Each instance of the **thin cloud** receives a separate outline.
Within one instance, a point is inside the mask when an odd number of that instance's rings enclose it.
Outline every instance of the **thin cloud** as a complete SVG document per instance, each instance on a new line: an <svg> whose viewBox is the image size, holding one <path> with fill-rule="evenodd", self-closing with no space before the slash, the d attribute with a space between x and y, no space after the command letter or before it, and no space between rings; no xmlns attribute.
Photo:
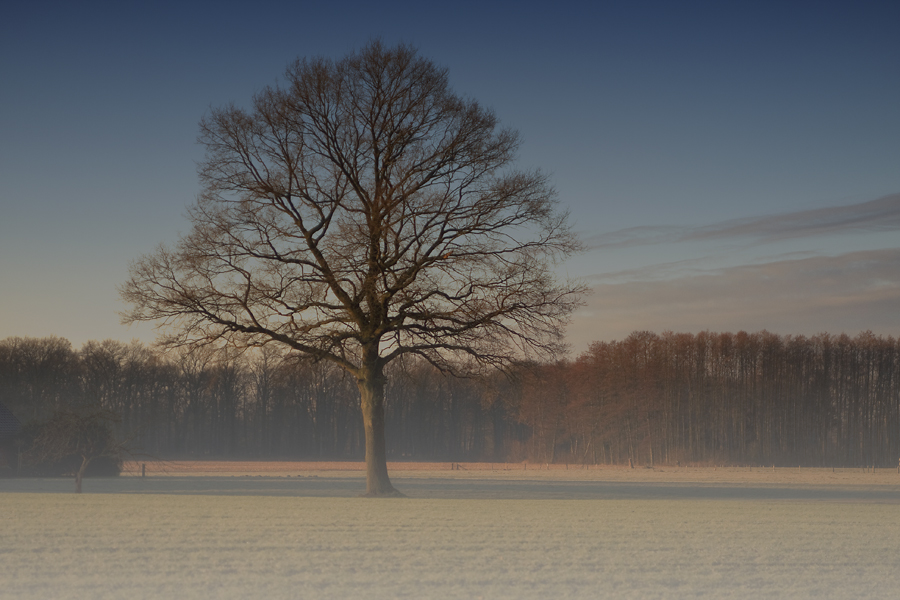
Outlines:
<svg viewBox="0 0 900 600"><path fill-rule="evenodd" d="M585 346L592 341L586 334L602 340L621 339L634 330L677 331L723 330L728 331L766 329L781 333L855 333L869 329L888 335L900 335L900 248L849 253L834 257L818 256L723 268L663 280L611 282L595 285L584 309L575 315L569 337L576 348Z"/></svg>
<svg viewBox="0 0 900 600"><path fill-rule="evenodd" d="M586 237L584 243L590 249L605 249L675 242L684 240L685 236L690 234L693 228L672 226L640 226Z"/></svg>
<svg viewBox="0 0 900 600"><path fill-rule="evenodd" d="M721 254L711 254L700 257L657 263L629 269L593 274L586 277L587 281L597 284L641 281L670 280L674 278L705 275L722 268L714 266L721 260ZM811 251L796 251L761 257L753 262L756 264L769 263L817 257L821 254Z"/></svg>
<svg viewBox="0 0 900 600"><path fill-rule="evenodd" d="M587 246L594 249L696 241L748 239L758 242L767 242L840 233L877 232L900 230L900 194L894 194L874 200L855 204L747 218L729 220L709 225L697 227L650 226L630 228L588 237L585 241Z"/></svg>

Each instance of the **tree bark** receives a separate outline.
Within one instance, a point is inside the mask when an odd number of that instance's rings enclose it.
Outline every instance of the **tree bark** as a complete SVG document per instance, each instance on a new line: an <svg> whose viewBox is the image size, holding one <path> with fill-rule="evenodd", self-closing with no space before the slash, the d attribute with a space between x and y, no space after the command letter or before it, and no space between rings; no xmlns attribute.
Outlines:
<svg viewBox="0 0 900 600"><path fill-rule="evenodd" d="M384 397L385 379L380 365L371 365L360 370L357 381L360 394L365 436L366 488L365 497L393 497L402 496L391 484L388 474L386 460L384 405Z"/></svg>

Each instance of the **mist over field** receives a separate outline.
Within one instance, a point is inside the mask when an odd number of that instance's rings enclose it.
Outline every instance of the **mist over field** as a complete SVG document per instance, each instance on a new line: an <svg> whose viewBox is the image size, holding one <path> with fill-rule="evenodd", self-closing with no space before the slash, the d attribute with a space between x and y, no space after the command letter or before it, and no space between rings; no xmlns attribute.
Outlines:
<svg viewBox="0 0 900 600"><path fill-rule="evenodd" d="M388 368L385 406L386 454L391 461L531 462L565 464L673 465L682 464L829 467L896 467L900 452L900 339L866 332L858 335L781 336L767 332L678 333L638 331L619 341L594 343L589 350L567 360L526 363L476 379L450 377L423 360L402 360ZM365 442L356 381L339 367L267 348L265 352L165 351L136 342L89 342L77 350L63 337L0 339L0 400L24 423L43 420L65 406L95 405L120 417L114 432L138 451L163 459L362 460Z"/></svg>

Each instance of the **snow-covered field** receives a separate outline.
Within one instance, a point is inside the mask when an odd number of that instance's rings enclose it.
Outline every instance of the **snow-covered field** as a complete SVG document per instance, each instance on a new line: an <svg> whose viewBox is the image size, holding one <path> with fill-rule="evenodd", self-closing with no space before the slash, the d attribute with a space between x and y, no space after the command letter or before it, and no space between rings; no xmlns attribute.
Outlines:
<svg viewBox="0 0 900 600"><path fill-rule="evenodd" d="M790 472L711 469L602 470L463 470L393 471L394 482L411 498L377 500L352 497L363 488L359 471L280 469L204 471L188 475L170 466L166 475L85 480L85 495L70 494L72 480L0 480L0 597L17 598L663 598L896 598L900 592L900 478L896 472L867 473L814 470Z"/></svg>

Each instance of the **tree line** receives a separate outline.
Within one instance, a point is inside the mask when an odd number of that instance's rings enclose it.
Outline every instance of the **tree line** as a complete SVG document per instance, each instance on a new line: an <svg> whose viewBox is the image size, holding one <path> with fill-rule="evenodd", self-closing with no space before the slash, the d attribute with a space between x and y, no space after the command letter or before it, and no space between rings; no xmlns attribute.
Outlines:
<svg viewBox="0 0 900 600"><path fill-rule="evenodd" d="M47 420L58 411L100 409L117 414L117 436L131 440L132 449L163 458L363 459L365 443L357 382L334 364L277 352L273 347L240 353L210 349L159 351L137 342L91 341L76 351L66 339L52 338L9 338L0 342L0 400L24 423ZM485 445L508 435L507 428L516 429L509 414L500 404L486 405L483 382L443 376L425 361L398 361L389 374L388 392L391 399L388 422L391 458L473 460L499 452ZM491 435L481 431L491 421Z"/></svg>
<svg viewBox="0 0 900 600"><path fill-rule="evenodd" d="M388 456L393 460L424 460L656 465L697 464L736 464L798 466L894 466L900 456L900 341L866 332L852 338L846 335L785 336L763 333L634 333L623 341L597 342L574 360L521 364L508 371L473 380L448 376L423 360L399 359L388 368L385 409ZM142 452L162 458L299 459L362 460L366 448L357 382L338 366L266 348L238 353L226 349L158 350L137 342L91 341L76 351L66 339L52 338L9 338L0 342L0 399L23 423L45 420L61 410L94 409L117 414L116 435Z"/></svg>
<svg viewBox="0 0 900 600"><path fill-rule="evenodd" d="M538 460L601 463L671 464L686 463L810 466L896 466L900 452L900 341L866 332L852 338L846 335L782 336L763 331L756 333L709 333L692 334L636 332L621 342L598 342L572 362L536 366L523 375L517 419L529 428L529 455Z"/></svg>

